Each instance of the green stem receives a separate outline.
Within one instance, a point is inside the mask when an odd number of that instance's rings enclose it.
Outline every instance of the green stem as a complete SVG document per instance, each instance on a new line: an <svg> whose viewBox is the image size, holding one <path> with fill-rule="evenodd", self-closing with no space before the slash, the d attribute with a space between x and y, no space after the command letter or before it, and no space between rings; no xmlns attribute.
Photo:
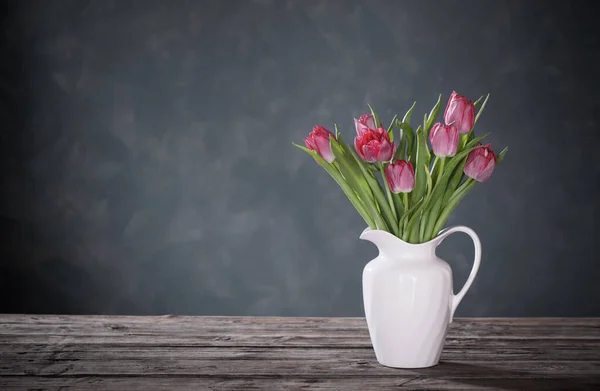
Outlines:
<svg viewBox="0 0 600 391"><path fill-rule="evenodd" d="M407 212L404 207L401 197L401 193L397 193L399 194L392 194L392 198L394 203L398 218L397 224L398 230L398 236L400 239L403 232L402 228L403 226L401 223L402 218Z"/></svg>
<svg viewBox="0 0 600 391"><path fill-rule="evenodd" d="M331 145L336 158L334 164L344 178L362 201L368 214L373 220L377 229L389 231L389 229L386 223L377 209L377 202L373 199L373 195L369 185L365 174L366 170L362 166L358 167L350 150L346 153L347 149L337 143L332 142ZM324 160L314 153L315 159L320 158L324 163Z"/></svg>
<svg viewBox="0 0 600 391"><path fill-rule="evenodd" d="M464 191L470 187L468 186L471 186L475 184L474 182L476 182L475 180L469 177L467 177L467 178L456 190L451 199L458 195L460 193Z"/></svg>
<svg viewBox="0 0 600 391"><path fill-rule="evenodd" d="M408 217L401 219L402 227L399 226L399 228L402 232L403 233L402 238L404 241L407 241L408 232L406 231L407 225ZM405 214L408 214L410 210L409 209L409 200L408 193L401 193L402 199L404 206Z"/></svg>
<svg viewBox="0 0 600 391"><path fill-rule="evenodd" d="M445 205L447 204L449 200L456 190L463 176L464 165L466 161L467 157L463 157L458 165L454 170L448 182L447 187L443 196L443 200L442 204Z"/></svg>
<svg viewBox="0 0 600 391"><path fill-rule="evenodd" d="M332 164L341 172L343 177L353 176L354 185L349 187L357 192L359 197L363 200L366 214L373 222L376 230L377 229L387 230L387 226L377 209L377 205L371 194L368 185L360 183L358 179L359 173L353 173L350 166L345 165L345 169L339 165L341 160L336 159Z"/></svg>
<svg viewBox="0 0 600 391"><path fill-rule="evenodd" d="M340 187L349 200L367 224L371 229L376 229L376 224L367 211L365 207L358 197L355 192L348 184L345 180L342 175L339 171L339 168L333 165L323 166L325 169L336 182Z"/></svg>
<svg viewBox="0 0 600 391"><path fill-rule="evenodd" d="M402 195L402 199L404 206L405 210L408 211L409 209L409 202L408 193L401 193Z"/></svg>
<svg viewBox="0 0 600 391"><path fill-rule="evenodd" d="M312 156L316 162L328 172L332 178L336 181L355 208L370 228L377 229L379 225L385 226L378 213L373 213L374 209L374 201L367 186L355 175L351 166L344 164L340 164L348 161L344 146L331 142L332 148L337 159L331 164L327 162L317 153L303 146L293 143L292 144Z"/></svg>
<svg viewBox="0 0 600 391"><path fill-rule="evenodd" d="M454 194L450 199L447 206L443 209L435 225L433 235L437 235L437 234L443 227L446 223L448 218L451 213L462 199L478 182L472 179L473 178L468 178L457 190Z"/></svg>
<svg viewBox="0 0 600 391"><path fill-rule="evenodd" d="M435 157L430 171L431 176L433 176L435 175L435 171L437 163L439 159L436 155Z"/></svg>
<svg viewBox="0 0 600 391"><path fill-rule="evenodd" d="M379 166L379 168L383 179L386 190L388 201L390 205L391 210L396 224L398 221L398 217L390 188L385 172L384 165L380 161Z"/></svg>
<svg viewBox="0 0 600 391"><path fill-rule="evenodd" d="M383 191L379 182L375 176L365 168L364 163L353 150L349 150L351 154L363 175L367 185L370 189L374 197L376 202L379 206L381 212L380 215L386 223L387 230L394 235L398 235L396 228L397 223L392 214L390 206L387 202Z"/></svg>
<svg viewBox="0 0 600 391"><path fill-rule="evenodd" d="M422 215L423 211L419 209L413 218L413 219L417 218L416 219L409 227L410 232L409 237L409 243L413 243L415 244L419 242L419 224L422 223Z"/></svg>
<svg viewBox="0 0 600 391"><path fill-rule="evenodd" d="M425 242L425 229L427 224L429 214L427 214L424 210L423 212L419 227L419 239L421 242Z"/></svg>
<svg viewBox="0 0 600 391"><path fill-rule="evenodd" d="M445 163L446 163L446 159L447 158L443 157L441 158L440 159L440 166L438 171L438 175L436 181L436 182L439 181L444 173Z"/></svg>
<svg viewBox="0 0 600 391"><path fill-rule="evenodd" d="M435 200L431 208L428 208L428 212L423 215L423 220L421 223L420 237L422 241L427 241L431 239L434 234L433 231L436 222L439 216L440 211L443 206L443 196ZM441 186L442 184L440 183L444 174L444 169L446 164L447 158L443 157L439 158L440 164L437 172L436 181L436 185Z"/></svg>

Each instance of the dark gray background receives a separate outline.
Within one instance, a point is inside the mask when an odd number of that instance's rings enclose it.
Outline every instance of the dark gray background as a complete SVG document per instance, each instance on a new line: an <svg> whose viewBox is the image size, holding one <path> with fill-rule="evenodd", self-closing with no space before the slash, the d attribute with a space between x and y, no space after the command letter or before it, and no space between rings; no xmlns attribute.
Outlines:
<svg viewBox="0 0 600 391"><path fill-rule="evenodd" d="M0 312L65 313L362 316L361 268L377 254L374 245L357 240L364 224L337 186L313 160L290 144L302 141L313 125L339 123L347 140L353 138L352 118L363 113L370 102L387 121L417 100L417 120L432 106L439 92L447 97L453 88L473 98L490 91L492 97L477 130L493 132L489 139L497 151L508 145L510 151L489 182L475 188L456 211L448 223L469 225L479 233L485 249L481 271L457 314L463 316L600 316L600 278L597 251L599 156L599 40L591 2L509 1L97 1L37 1L3 2L0 74L1 155L0 250ZM462 284L471 266L472 248L468 238L458 235L445 242L438 253L453 265L456 285Z"/></svg>

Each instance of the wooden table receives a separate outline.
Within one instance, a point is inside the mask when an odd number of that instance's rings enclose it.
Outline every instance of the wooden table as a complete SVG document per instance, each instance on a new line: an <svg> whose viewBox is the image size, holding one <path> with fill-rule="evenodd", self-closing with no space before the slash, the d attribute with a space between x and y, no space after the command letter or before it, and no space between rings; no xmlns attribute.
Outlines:
<svg viewBox="0 0 600 391"><path fill-rule="evenodd" d="M383 367L375 361L364 318L298 318L204 317L167 316L155 317L0 315L0 389L72 390L168 390L177 389L200 390L212 389L231 390L329 389L344 390L396 389L417 390L600 390L600 319L458 319L451 325L440 365L428 369L406 370Z"/></svg>

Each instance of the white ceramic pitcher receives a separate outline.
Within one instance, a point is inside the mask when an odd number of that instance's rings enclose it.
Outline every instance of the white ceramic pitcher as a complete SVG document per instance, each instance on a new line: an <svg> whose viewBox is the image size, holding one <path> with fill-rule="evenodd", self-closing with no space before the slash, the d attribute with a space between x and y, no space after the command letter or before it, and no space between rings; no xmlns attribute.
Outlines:
<svg viewBox="0 0 600 391"><path fill-rule="evenodd" d="M382 365L400 368L420 368L432 366L438 363L445 339L448 326L452 321L455 310L473 282L479 268L481 255L481 244L476 232L462 225L443 230L434 240L420 244L410 244L385 231L365 229L359 238L373 242L379 248L379 255L365 266L363 273L363 296L365 312L370 336L377 360ZM446 262L436 256L436 247L453 232L464 232L472 238L475 247L473 268L464 286L458 294L454 295L451 268Z"/></svg>

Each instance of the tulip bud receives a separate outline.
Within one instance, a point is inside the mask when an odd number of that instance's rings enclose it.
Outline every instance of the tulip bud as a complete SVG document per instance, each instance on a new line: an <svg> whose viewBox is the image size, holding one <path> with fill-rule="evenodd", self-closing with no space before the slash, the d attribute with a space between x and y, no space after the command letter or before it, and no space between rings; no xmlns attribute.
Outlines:
<svg viewBox="0 0 600 391"><path fill-rule="evenodd" d="M490 178L494 170L496 163L496 156L492 149L490 144L483 146L479 143L479 147L475 149L468 155L464 168L464 173L469 177L474 179L479 182L484 182Z"/></svg>
<svg viewBox="0 0 600 391"><path fill-rule="evenodd" d="M379 128L375 129L369 129L365 132L356 136L354 142L357 153L363 160L370 163L379 162L387 162L391 160L395 152L396 147L390 140L388 132L383 128Z"/></svg>
<svg viewBox="0 0 600 391"><path fill-rule="evenodd" d="M414 168L410 162L402 160L398 160L386 166L385 171L386 178L391 192L395 194L400 193L407 193L413 190L415 183L415 179Z"/></svg>
<svg viewBox="0 0 600 391"><path fill-rule="evenodd" d="M474 125L475 113L475 108L473 102L468 100L465 96L459 95L454 91L453 91L448 101L444 116L445 123L455 125L460 133L463 134L470 132Z"/></svg>
<svg viewBox="0 0 600 391"><path fill-rule="evenodd" d="M455 155L458 149L459 137L459 133L457 127L453 125L444 125L438 122L432 128L430 134L430 140L434 154L439 157L451 157Z"/></svg>
<svg viewBox="0 0 600 391"><path fill-rule="evenodd" d="M358 120L354 119L356 131L357 135L360 135L364 133L369 129L376 129L376 125L374 117L372 114L363 114Z"/></svg>
<svg viewBox="0 0 600 391"><path fill-rule="evenodd" d="M309 135L304 141L308 149L315 151L326 161L331 164L335 160L335 156L332 151L330 142L332 137L335 141L336 139L335 135L330 131L321 126L315 126L312 131Z"/></svg>

